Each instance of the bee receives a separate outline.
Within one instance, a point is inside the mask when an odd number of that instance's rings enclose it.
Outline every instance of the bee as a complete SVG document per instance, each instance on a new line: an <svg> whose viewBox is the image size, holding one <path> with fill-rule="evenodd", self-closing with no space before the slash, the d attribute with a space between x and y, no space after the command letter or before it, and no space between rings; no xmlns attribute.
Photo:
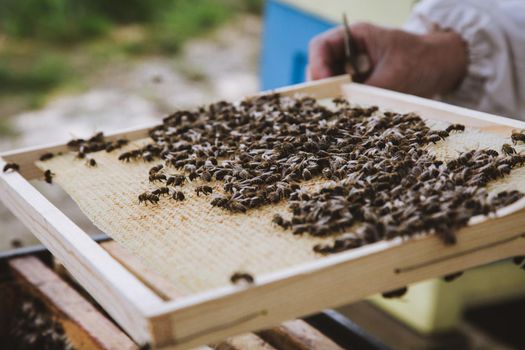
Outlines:
<svg viewBox="0 0 525 350"><path fill-rule="evenodd" d="M332 100L332 101L334 104L339 106L340 105L348 106L349 104L347 100L345 98L341 97L337 97Z"/></svg>
<svg viewBox="0 0 525 350"><path fill-rule="evenodd" d="M302 173L302 176L304 180L308 180L312 179L312 175L310 171L309 170L305 168Z"/></svg>
<svg viewBox="0 0 525 350"><path fill-rule="evenodd" d="M103 132L98 132L89 139L88 138L88 143L99 143L104 141L104 136Z"/></svg>
<svg viewBox="0 0 525 350"><path fill-rule="evenodd" d="M269 175L265 180L266 185L267 184L271 184L279 181L280 180L280 176L276 174L271 174L273 175Z"/></svg>
<svg viewBox="0 0 525 350"><path fill-rule="evenodd" d="M229 204L229 209L235 212L246 212L247 210L246 206L241 203L238 201L231 201Z"/></svg>
<svg viewBox="0 0 525 350"><path fill-rule="evenodd" d="M231 283L236 284L242 281L249 284L253 284L255 280L253 276L251 274L244 272L236 272L232 274L230 278Z"/></svg>
<svg viewBox="0 0 525 350"><path fill-rule="evenodd" d="M445 138L449 137L449 132L446 130L441 130L437 132L437 134L440 138L444 140Z"/></svg>
<svg viewBox="0 0 525 350"><path fill-rule="evenodd" d="M110 143L108 143L105 147L105 151L108 153L110 153L116 149L116 146L114 144Z"/></svg>
<svg viewBox="0 0 525 350"><path fill-rule="evenodd" d="M12 240L11 240L10 244L12 248L19 248L23 246L22 240L21 242L19 239L14 239Z"/></svg>
<svg viewBox="0 0 525 350"><path fill-rule="evenodd" d="M361 240L352 235L347 236L343 236L337 239L331 244L317 244L313 247L313 251L317 253L324 254L336 253L360 247L363 244ZM321 236L323 234L322 230L318 232Z"/></svg>
<svg viewBox="0 0 525 350"><path fill-rule="evenodd" d="M13 163L8 163L4 166L3 171L4 173L10 171L10 170L12 171L19 172L20 170L20 166L16 163L11 162Z"/></svg>
<svg viewBox="0 0 525 350"><path fill-rule="evenodd" d="M278 213L273 216L272 222L285 229L290 228L291 226L291 222L285 219Z"/></svg>
<svg viewBox="0 0 525 350"><path fill-rule="evenodd" d="M122 161L129 162L134 159L136 159L139 157L140 153L140 151L136 150L135 151L131 151L122 153L118 158L118 160Z"/></svg>
<svg viewBox="0 0 525 350"><path fill-rule="evenodd" d="M86 165L88 165L90 167L96 167L97 165L97 163L95 159L91 158L86 161Z"/></svg>
<svg viewBox="0 0 525 350"><path fill-rule="evenodd" d="M213 206L221 207L225 207L228 203L230 201L226 197L219 195L220 196L216 196L212 199L211 204Z"/></svg>
<svg viewBox="0 0 525 350"><path fill-rule="evenodd" d="M249 206L250 208L254 208L259 206L263 204L263 199L260 197L255 196L257 197L253 197L250 199Z"/></svg>
<svg viewBox="0 0 525 350"><path fill-rule="evenodd" d="M447 132L456 131L463 131L465 130L465 126L461 124L453 124L449 126L446 129Z"/></svg>
<svg viewBox="0 0 525 350"><path fill-rule="evenodd" d="M159 196L149 192L144 192L138 196L139 201L139 205L140 203L144 203L147 204L148 202L152 204L158 204L159 200L160 200Z"/></svg>
<svg viewBox="0 0 525 350"><path fill-rule="evenodd" d="M155 158L154 154L148 151L147 151L142 154L143 161L144 160L146 162L152 162Z"/></svg>
<svg viewBox="0 0 525 350"><path fill-rule="evenodd" d="M50 171L52 170L46 170L44 173L44 178L45 182L49 183L47 184L52 184L52 179L55 174Z"/></svg>
<svg viewBox="0 0 525 350"><path fill-rule="evenodd" d="M332 175L332 172L330 168L328 167L327 167L323 169L322 172L323 177L327 179L331 179Z"/></svg>
<svg viewBox="0 0 525 350"><path fill-rule="evenodd" d="M525 256L517 256L513 258L513 260L514 264L519 265L521 265L525 260Z"/></svg>
<svg viewBox="0 0 525 350"><path fill-rule="evenodd" d="M117 148L120 148L128 144L130 142L126 139L120 139L116 140L115 144Z"/></svg>
<svg viewBox="0 0 525 350"><path fill-rule="evenodd" d="M517 153L515 149L511 146L508 144L503 144L502 146L502 150L505 155L510 155L515 154Z"/></svg>
<svg viewBox="0 0 525 350"><path fill-rule="evenodd" d="M149 170L149 175L153 175L157 173L161 170L162 170L164 166L161 164L158 165L153 167Z"/></svg>
<svg viewBox="0 0 525 350"><path fill-rule="evenodd" d="M170 190L169 189L168 187L162 187L153 191L152 194L159 196L164 195L169 195Z"/></svg>
<svg viewBox="0 0 525 350"><path fill-rule="evenodd" d="M446 230L441 230L437 232L437 233L441 239L445 244L446 245L451 245L456 244L457 240L455 233L452 230L448 229L444 229Z"/></svg>
<svg viewBox="0 0 525 350"><path fill-rule="evenodd" d="M166 175L162 174L153 174L149 176L149 181L153 183L154 182L163 182L167 180Z"/></svg>
<svg viewBox="0 0 525 350"><path fill-rule="evenodd" d="M519 165L521 166L525 164L525 155L512 155L509 164L514 167L514 166Z"/></svg>
<svg viewBox="0 0 525 350"><path fill-rule="evenodd" d="M181 186L184 182L186 179L187 178L183 175L180 175L176 174L178 175L169 176L167 179L166 185L169 186L173 185L176 186Z"/></svg>
<svg viewBox="0 0 525 350"><path fill-rule="evenodd" d="M498 173L502 176L505 175L510 174L511 170L511 167L507 164L502 164L497 167L497 169Z"/></svg>
<svg viewBox="0 0 525 350"><path fill-rule="evenodd" d="M68 147L76 149L80 147L80 146L86 142L84 139L74 139L70 141L67 144Z"/></svg>
<svg viewBox="0 0 525 350"><path fill-rule="evenodd" d="M42 161L46 161L53 158L54 156L54 154L50 152L46 153L40 156L39 160Z"/></svg>
<svg viewBox="0 0 525 350"><path fill-rule="evenodd" d="M521 133L513 132L511 136L512 143L516 145L518 142L522 142L525 143L525 134L523 133Z"/></svg>
<svg viewBox="0 0 525 350"><path fill-rule="evenodd" d="M183 192L179 191L174 191L172 198L177 201L183 201L185 200L185 196Z"/></svg>
<svg viewBox="0 0 525 350"><path fill-rule="evenodd" d="M203 171L201 175L201 177L203 180L208 182L212 180L212 175L207 171Z"/></svg>
<svg viewBox="0 0 525 350"><path fill-rule="evenodd" d="M213 192L213 188L209 186L203 185L205 186L198 186L195 190L195 191L198 197L201 193L205 195L208 195L212 193Z"/></svg>
<svg viewBox="0 0 525 350"><path fill-rule="evenodd" d="M446 282L451 282L455 280L461 276L463 275L463 271L459 271L459 272L454 273L444 276L443 279Z"/></svg>
<svg viewBox="0 0 525 350"><path fill-rule="evenodd" d="M495 157L499 156L499 153L496 151L492 149L487 149L486 151L485 149L485 154L486 154L490 156Z"/></svg>
<svg viewBox="0 0 525 350"><path fill-rule="evenodd" d="M398 289L382 293L382 296L387 299L398 298L402 297L403 296L407 293L408 289L408 287L403 287Z"/></svg>
<svg viewBox="0 0 525 350"><path fill-rule="evenodd" d="M216 180L223 180L226 175L228 175L229 172L226 170L221 170L223 169L216 171L214 174Z"/></svg>
<svg viewBox="0 0 525 350"><path fill-rule="evenodd" d="M438 135L434 134L427 137L427 139L428 142L431 142L435 144L443 139Z"/></svg>

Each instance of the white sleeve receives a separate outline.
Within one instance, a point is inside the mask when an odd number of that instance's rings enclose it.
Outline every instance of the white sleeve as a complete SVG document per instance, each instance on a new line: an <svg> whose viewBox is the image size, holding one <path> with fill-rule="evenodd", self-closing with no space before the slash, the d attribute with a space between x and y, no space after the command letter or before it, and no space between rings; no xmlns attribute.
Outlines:
<svg viewBox="0 0 525 350"><path fill-rule="evenodd" d="M525 120L525 1L521 0L423 0L416 5L410 18L405 26L406 30L420 34L427 33L437 29L454 31L463 37L468 47L469 66L465 78L457 89L441 99L447 102L479 110Z"/></svg>

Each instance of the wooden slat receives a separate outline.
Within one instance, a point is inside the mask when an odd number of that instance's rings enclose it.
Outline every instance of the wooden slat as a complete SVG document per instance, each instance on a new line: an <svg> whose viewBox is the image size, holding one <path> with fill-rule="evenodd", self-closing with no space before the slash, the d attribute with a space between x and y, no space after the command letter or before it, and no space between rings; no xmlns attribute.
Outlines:
<svg viewBox="0 0 525 350"><path fill-rule="evenodd" d="M351 101L357 101L362 104L373 105L378 105L383 109L392 110L401 113L416 112L427 119L445 121L451 123L461 123L471 127L478 128L483 131L495 133L510 137L512 130L521 129L525 129L525 122L515 119L511 119L495 115L468 109L452 105L437 101L387 90L365 85L355 84L347 84L342 87L345 96Z"/></svg>
<svg viewBox="0 0 525 350"><path fill-rule="evenodd" d="M276 350L276 349L258 336L252 333L247 334L233 337L229 338L215 346L214 345L215 350ZM280 348L279 348L279 350L285 350Z"/></svg>
<svg viewBox="0 0 525 350"><path fill-rule="evenodd" d="M282 323L280 326L259 332L259 334L262 338L275 347L281 350L314 350L318 349L329 350L344 350L341 347L309 324L302 320L295 320Z"/></svg>
<svg viewBox="0 0 525 350"><path fill-rule="evenodd" d="M343 92L341 88L345 84L352 83L349 75L348 74L338 76L315 81L311 81L286 87L284 87L273 90L263 92L258 95L274 92L280 93L284 95L292 96L298 94L305 94L319 99L330 98L342 95Z"/></svg>
<svg viewBox="0 0 525 350"><path fill-rule="evenodd" d="M64 265L79 282L132 337L140 344L149 343L151 334L149 321L144 315L146 311L162 306L163 300L143 284L106 252L87 234L60 211L17 172L0 173L0 197L3 202ZM0 169L6 163L0 158Z"/></svg>
<svg viewBox="0 0 525 350"><path fill-rule="evenodd" d="M34 293L50 307L55 314L57 314L71 344L77 349L138 349L135 343L72 288L37 258L30 256L11 260L9 264L16 277L27 285L32 293Z"/></svg>

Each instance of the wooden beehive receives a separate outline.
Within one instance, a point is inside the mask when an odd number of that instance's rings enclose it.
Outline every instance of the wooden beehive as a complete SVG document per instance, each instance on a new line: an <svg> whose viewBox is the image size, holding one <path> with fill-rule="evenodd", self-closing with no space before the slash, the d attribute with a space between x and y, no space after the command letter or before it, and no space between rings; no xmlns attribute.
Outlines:
<svg viewBox="0 0 525 350"><path fill-rule="evenodd" d="M170 293L170 285L160 286L152 280L137 277L133 272L133 265L122 259L116 259L98 245L84 232L40 194L28 181L40 177L43 173L34 165L40 155L46 152L66 152L65 144L4 153L0 162L0 168L7 162L15 162L21 165L21 173L5 173L0 175L0 189L3 201L60 260L82 285L138 343L183 349L223 339L229 336L274 325L285 320L354 301L375 293L393 289L430 277L439 276L525 253L525 198L487 217L475 217L458 234L458 243L453 246L446 246L435 236L420 236L407 241L400 239L379 242L353 250L326 257L300 261L256 276L256 283L250 286L224 285L193 293L189 290L179 296ZM469 110L415 97L351 83L347 77L338 77L295 86L280 90L285 94L306 93L320 99L344 95L354 103L371 104L401 112L418 112L427 119L462 124L486 132L508 136L514 129L525 129L525 123ZM113 139L123 137L133 141L147 136L148 127L121 132L108 138Z"/></svg>

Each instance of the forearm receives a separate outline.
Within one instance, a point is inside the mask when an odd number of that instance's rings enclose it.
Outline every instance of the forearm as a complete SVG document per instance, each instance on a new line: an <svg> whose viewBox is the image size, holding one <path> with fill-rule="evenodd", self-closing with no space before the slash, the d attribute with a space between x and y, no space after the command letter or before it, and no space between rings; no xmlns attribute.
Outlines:
<svg viewBox="0 0 525 350"><path fill-rule="evenodd" d="M430 70L439 70L439 74L435 75L435 91L441 95L450 93L458 87L464 78L467 71L468 61L467 46L461 36L452 31L439 31L423 35L423 41L427 48L424 57L420 58L426 61Z"/></svg>

